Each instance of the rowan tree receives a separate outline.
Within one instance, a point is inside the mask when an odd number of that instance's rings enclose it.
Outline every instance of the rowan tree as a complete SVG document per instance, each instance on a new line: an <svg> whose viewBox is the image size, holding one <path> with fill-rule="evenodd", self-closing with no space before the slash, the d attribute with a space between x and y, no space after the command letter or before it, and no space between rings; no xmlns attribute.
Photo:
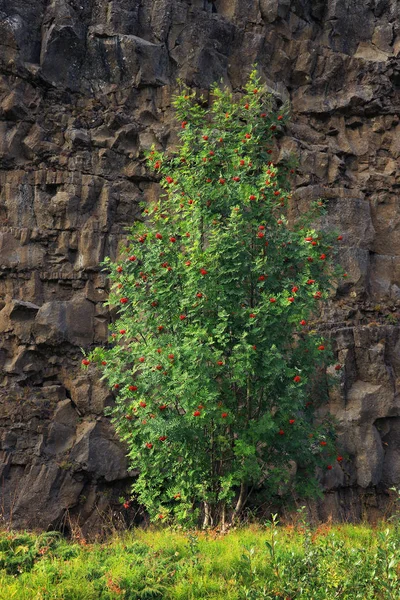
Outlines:
<svg viewBox="0 0 400 600"><path fill-rule="evenodd" d="M271 495L285 491L305 496L318 491L317 469L332 469L335 436L329 419L315 418L315 409L322 400L315 389L333 358L328 346L312 323L338 275L331 235L318 233L312 225L318 203L298 223L289 223L287 215L290 198L290 170L270 162L275 135L283 129L288 117L288 109L274 110L274 102L253 72L239 97L214 85L209 106L203 103L186 87L173 101L179 125L179 145L167 153L154 149L148 154L148 166L159 179L162 192L156 204L143 206L142 218L133 223L126 248L118 261L105 260L111 283L108 306L118 308L118 316L110 327L110 346L97 348L83 361L96 363L115 394L115 405L109 410L119 436L127 444L131 466L140 470L132 492L153 519L210 525L232 523L240 514L253 491L261 489Z"/></svg>

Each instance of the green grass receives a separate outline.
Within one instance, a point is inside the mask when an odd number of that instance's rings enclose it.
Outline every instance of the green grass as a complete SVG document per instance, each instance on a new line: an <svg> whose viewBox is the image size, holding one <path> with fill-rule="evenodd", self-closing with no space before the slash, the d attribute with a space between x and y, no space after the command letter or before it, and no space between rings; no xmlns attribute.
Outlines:
<svg viewBox="0 0 400 600"><path fill-rule="evenodd" d="M400 528L384 523L374 528L366 525L351 525L323 526L313 530L304 523L298 527L283 527L271 522L268 526L249 526L234 530L225 535L218 535L214 532L186 532L169 529L138 529L112 537L106 543L80 544L67 541L55 533L37 535L26 533L0 532L0 600L112 600L120 598L127 600L161 599L166 600L212 599L235 600L277 599L332 600L337 598L349 600L400 600Z"/></svg>

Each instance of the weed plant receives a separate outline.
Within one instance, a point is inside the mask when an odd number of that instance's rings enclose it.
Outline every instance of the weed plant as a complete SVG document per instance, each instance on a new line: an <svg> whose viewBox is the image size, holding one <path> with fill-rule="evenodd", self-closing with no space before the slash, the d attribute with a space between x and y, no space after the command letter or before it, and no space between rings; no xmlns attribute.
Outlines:
<svg viewBox="0 0 400 600"><path fill-rule="evenodd" d="M5 532L0 535L0 599L37 600L143 600L152 599L177 600L206 599L245 600L271 599L300 600L400 600L400 530L398 520L382 523L375 527L367 525L324 525L311 529L301 509L296 526L281 526L275 514L264 526L256 525L233 529L224 535L218 532L164 528L139 529L114 536L105 543L88 544L82 538L79 543L65 540L57 533L34 534Z"/></svg>

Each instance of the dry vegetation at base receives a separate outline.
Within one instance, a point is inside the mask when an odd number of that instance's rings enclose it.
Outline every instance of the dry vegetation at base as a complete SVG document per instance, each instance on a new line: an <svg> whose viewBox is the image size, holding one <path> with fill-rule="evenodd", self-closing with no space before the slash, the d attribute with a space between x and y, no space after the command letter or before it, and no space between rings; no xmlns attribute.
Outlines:
<svg viewBox="0 0 400 600"><path fill-rule="evenodd" d="M167 528L136 529L113 537L104 543L78 543L66 540L56 533L31 534L4 531L0 536L0 600L38 600L136 600L159 599L167 600L212 599L237 600L280 599L327 600L339 599L356 600L400 600L400 529L397 523L382 523L374 528L367 525L326 525L312 530L304 521L297 527L279 526L276 522L236 529L224 535L200 531L179 531Z"/></svg>

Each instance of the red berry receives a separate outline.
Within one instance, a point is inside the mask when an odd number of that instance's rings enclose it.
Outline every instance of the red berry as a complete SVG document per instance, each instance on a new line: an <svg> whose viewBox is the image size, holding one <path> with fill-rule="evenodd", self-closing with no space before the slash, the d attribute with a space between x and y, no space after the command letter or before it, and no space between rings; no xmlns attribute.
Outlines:
<svg viewBox="0 0 400 600"><path fill-rule="evenodd" d="M261 239L261 238L265 237L265 233L261 231L259 233L258 231L257 237Z"/></svg>
<svg viewBox="0 0 400 600"><path fill-rule="evenodd" d="M309 257L307 258L308 262L313 262L313 258L311 257Z"/></svg>
<svg viewBox="0 0 400 600"><path fill-rule="evenodd" d="M195 295L199 298L202 298L203 296L203 294L199 292L200 293L198 293Z"/></svg>
<svg viewBox="0 0 400 600"><path fill-rule="evenodd" d="M87 359L83 359L82 362L82 364L86 366L90 364L90 361Z"/></svg>
<svg viewBox="0 0 400 600"><path fill-rule="evenodd" d="M264 275L260 275L258 278L259 281L264 281L266 278L266 276Z"/></svg>
<svg viewBox="0 0 400 600"><path fill-rule="evenodd" d="M127 332L126 331L125 329L121 329L120 331L119 329L119 333L122 335L123 335Z"/></svg>
<svg viewBox="0 0 400 600"><path fill-rule="evenodd" d="M204 135L202 136L203 140L207 141L208 140L208 136L206 135Z"/></svg>
<svg viewBox="0 0 400 600"><path fill-rule="evenodd" d="M338 455L336 460L339 462L341 462L343 459L343 457L339 455Z"/></svg>
<svg viewBox="0 0 400 600"><path fill-rule="evenodd" d="M321 351L325 350L325 346L324 345L320 345L319 347L318 345L318 350Z"/></svg>
<svg viewBox="0 0 400 600"><path fill-rule="evenodd" d="M129 261L133 262L136 261L136 256L133 256L133 255L129 257Z"/></svg>
<svg viewBox="0 0 400 600"><path fill-rule="evenodd" d="M250 313L249 317L251 318L255 318L256 316L256 314L252 313Z"/></svg>
<svg viewBox="0 0 400 600"><path fill-rule="evenodd" d="M300 321L300 325L305 326L307 324L306 319L305 321L304 319Z"/></svg>
<svg viewBox="0 0 400 600"><path fill-rule="evenodd" d="M156 233L155 238L156 236L156 238L161 240L162 239L162 235L160 233Z"/></svg>
<svg viewBox="0 0 400 600"><path fill-rule="evenodd" d="M116 270L117 270L118 273L122 273L123 271L123 270L122 266L118 266Z"/></svg>
<svg viewBox="0 0 400 600"><path fill-rule="evenodd" d="M145 361L145 357L140 357L139 360L140 363L144 363Z"/></svg>
<svg viewBox="0 0 400 600"><path fill-rule="evenodd" d="M185 264L186 266L190 266L191 265L191 261L186 261Z"/></svg>
<svg viewBox="0 0 400 600"><path fill-rule="evenodd" d="M146 446L149 450L150 449L153 447L153 444L148 442L147 444L146 442Z"/></svg>
<svg viewBox="0 0 400 600"><path fill-rule="evenodd" d="M202 268L200 270L201 275L203 275L203 276L207 274L208 272L206 269Z"/></svg>
<svg viewBox="0 0 400 600"><path fill-rule="evenodd" d="M294 424L295 423L295 419L290 419L289 422L289 424Z"/></svg>
<svg viewBox="0 0 400 600"><path fill-rule="evenodd" d="M179 320L183 320L182 321L186 319L187 318L186 315L182 314L181 314L179 318L181 319Z"/></svg>
<svg viewBox="0 0 400 600"><path fill-rule="evenodd" d="M297 383L299 383L301 381L301 377L297 375L297 376L294 377L293 381Z"/></svg>
<svg viewBox="0 0 400 600"><path fill-rule="evenodd" d="M318 291L314 294L314 298L319 299L317 298L321 298L322 293L319 291Z"/></svg>
<svg viewBox="0 0 400 600"><path fill-rule="evenodd" d="M162 410L160 411L166 410L167 407L168 406L164 404L159 406L159 410Z"/></svg>
<svg viewBox="0 0 400 600"><path fill-rule="evenodd" d="M175 359L174 358L174 354L168 354L168 358L171 360Z"/></svg>
<svg viewBox="0 0 400 600"><path fill-rule="evenodd" d="M185 128L187 124L187 122L186 121L182 121L181 126L183 128Z"/></svg>
<svg viewBox="0 0 400 600"><path fill-rule="evenodd" d="M243 166L245 165L245 161L243 160L244 159L240 160L240 165Z"/></svg>
<svg viewBox="0 0 400 600"><path fill-rule="evenodd" d="M310 279L305 282L309 285L313 284L314 282L315 284L315 280L311 279Z"/></svg>
<svg viewBox="0 0 400 600"><path fill-rule="evenodd" d="M326 259L326 255L325 254L321 254L320 256L320 260L325 260Z"/></svg>
<svg viewBox="0 0 400 600"><path fill-rule="evenodd" d="M277 300L273 297L269 299L270 303L275 303L276 301Z"/></svg>
<svg viewBox="0 0 400 600"><path fill-rule="evenodd" d="M172 178L168 176L167 175L166 180L168 183L169 184L173 183L173 178Z"/></svg>
<svg viewBox="0 0 400 600"><path fill-rule="evenodd" d="M158 326L158 331L160 331L160 332L165 328L161 325Z"/></svg>
<svg viewBox="0 0 400 600"><path fill-rule="evenodd" d="M197 416L196 417L201 415L201 414L199 410L195 410L197 411L194 411L193 416Z"/></svg>
<svg viewBox="0 0 400 600"><path fill-rule="evenodd" d="M288 300L288 302L292 303L293 301L294 303L295 298L293 297L289 297Z"/></svg>
<svg viewBox="0 0 400 600"><path fill-rule="evenodd" d="M293 294L294 293L298 292L299 288L296 286L295 285L292 289Z"/></svg>
<svg viewBox="0 0 400 600"><path fill-rule="evenodd" d="M336 371L338 371L342 369L342 365L340 364L336 364L338 365L334 365L336 366L334 367Z"/></svg>
<svg viewBox="0 0 400 600"><path fill-rule="evenodd" d="M332 470L332 465L327 465L327 470Z"/></svg>
<svg viewBox="0 0 400 600"><path fill-rule="evenodd" d="M119 389L120 385L119 384L115 384L114 387L115 389Z"/></svg>
<svg viewBox="0 0 400 600"><path fill-rule="evenodd" d="M221 178L219 180L220 184L223 184L221 185L225 184L225 179Z"/></svg>
<svg viewBox="0 0 400 600"><path fill-rule="evenodd" d="M338 242L339 241L343 240L343 236L341 235L340 234L337 238Z"/></svg>
<svg viewBox="0 0 400 600"><path fill-rule="evenodd" d="M142 401L139 403L142 408L145 408L147 405L145 401Z"/></svg>
<svg viewBox="0 0 400 600"><path fill-rule="evenodd" d="M107 362L106 361L102 361L101 363L103 366L107 365Z"/></svg>
<svg viewBox="0 0 400 600"><path fill-rule="evenodd" d="M249 196L249 200L252 200L250 201L256 200L256 196L252 194L252 195Z"/></svg>
<svg viewBox="0 0 400 600"><path fill-rule="evenodd" d="M217 361L217 365L222 366L224 364L222 360L218 360L220 361Z"/></svg>
<svg viewBox="0 0 400 600"><path fill-rule="evenodd" d="M188 239L190 237L190 233L188 232L187 231L185 235Z"/></svg>
<svg viewBox="0 0 400 600"><path fill-rule="evenodd" d="M228 413L227 412L223 412L221 415L222 418L224 418L228 417Z"/></svg>
<svg viewBox="0 0 400 600"><path fill-rule="evenodd" d="M246 139L250 139L251 138L251 134L247 133L246 132L245 137Z"/></svg>
<svg viewBox="0 0 400 600"><path fill-rule="evenodd" d="M322 446L326 446L327 444L327 442L325 441L321 441L320 444Z"/></svg>
<svg viewBox="0 0 400 600"><path fill-rule="evenodd" d="M283 120L283 116L281 115L280 114L277 118L278 122L279 121Z"/></svg>
<svg viewBox="0 0 400 600"><path fill-rule="evenodd" d="M176 242L176 238L174 237L170 237L169 240L171 243L175 243Z"/></svg>
<svg viewBox="0 0 400 600"><path fill-rule="evenodd" d="M165 441L167 438L168 437L164 435L159 437L159 441Z"/></svg>
<svg viewBox="0 0 400 600"><path fill-rule="evenodd" d="M155 368L158 370L162 370L162 365L157 365Z"/></svg>
<svg viewBox="0 0 400 600"><path fill-rule="evenodd" d="M125 304L128 302L128 298L125 297L120 299L120 303Z"/></svg>
<svg viewBox="0 0 400 600"><path fill-rule="evenodd" d="M233 176L233 180L236 182L239 182L240 181L240 177L236 176L234 178Z"/></svg>
<svg viewBox="0 0 400 600"><path fill-rule="evenodd" d="M130 385L129 388L130 391L137 391L138 387L137 389L137 386L133 385Z"/></svg>
<svg viewBox="0 0 400 600"><path fill-rule="evenodd" d="M280 429L278 433L280 434L278 435L282 435L281 436L285 434L284 430Z"/></svg>

